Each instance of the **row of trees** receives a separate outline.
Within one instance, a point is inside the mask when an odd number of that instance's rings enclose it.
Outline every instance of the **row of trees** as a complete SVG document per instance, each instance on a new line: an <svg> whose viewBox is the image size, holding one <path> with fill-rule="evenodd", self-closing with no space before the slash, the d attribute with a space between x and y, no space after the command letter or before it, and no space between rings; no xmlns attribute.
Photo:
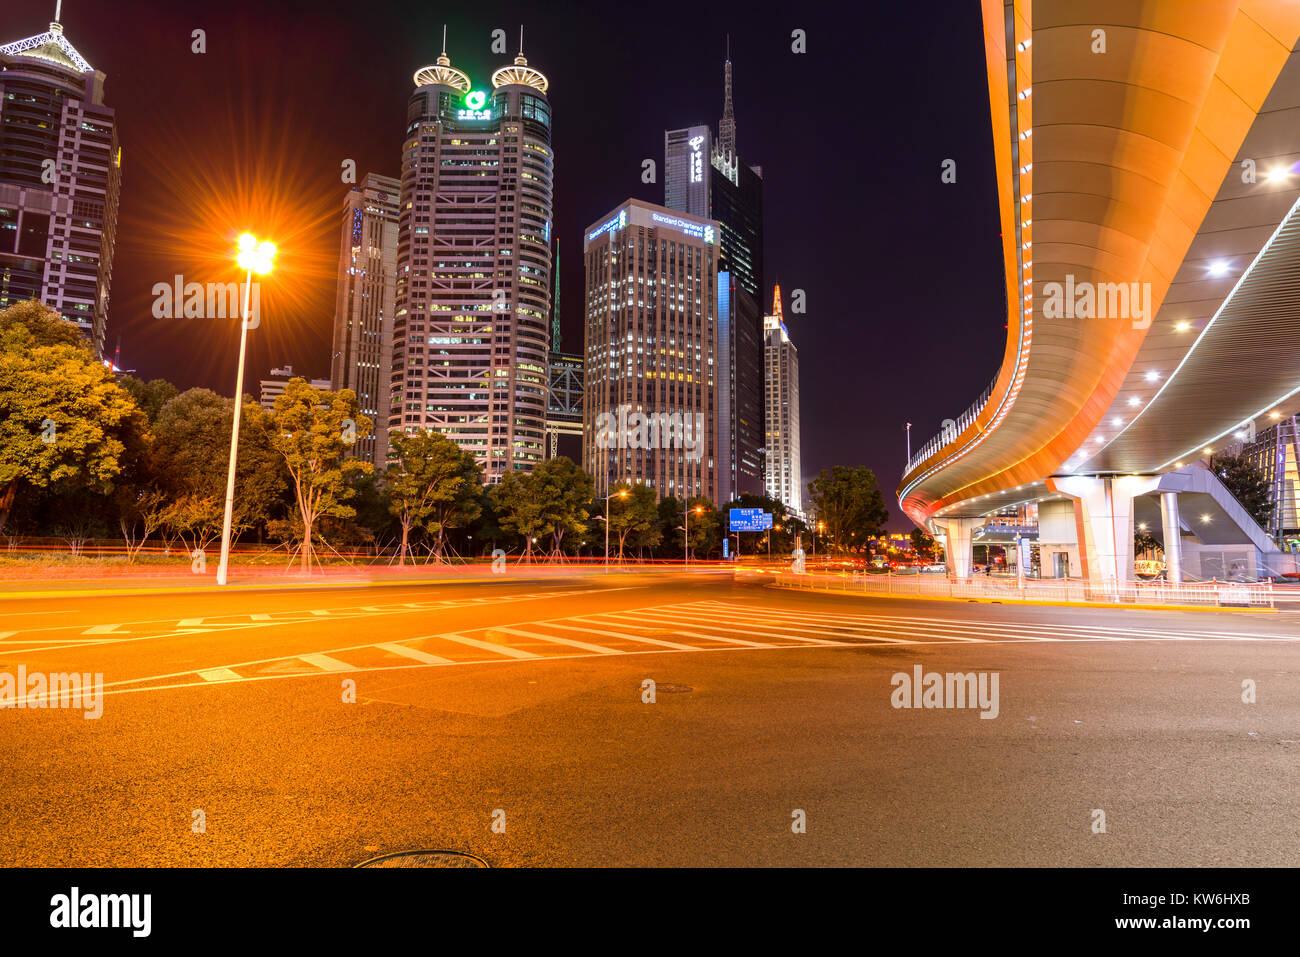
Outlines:
<svg viewBox="0 0 1300 957"><path fill-rule="evenodd" d="M351 390L320 391L295 378L270 412L244 396L232 524L242 541L275 542L308 566L320 551L371 546L390 548L402 564L418 557L439 562L453 555L484 555L499 547L526 560L603 554L607 519L610 550L619 557L682 557L688 544L692 557L720 556L727 514L705 498L658 500L655 490L640 484L616 486L609 500L595 494L592 478L566 457L546 460L530 472L508 472L498 485L486 486L474 456L440 433L391 433L389 466L381 471L350 455L355 441L373 430ZM71 540L120 536L132 558L152 541L205 551L221 536L233 401L200 387L182 392L166 381L116 377L95 358L76 327L35 301L0 311L0 533L51 534ZM813 505L822 522L818 543L827 550L865 551L889 515L870 469L835 467L809 485ZM732 537L735 550L788 554L808 528L779 502L761 496L743 496L725 507L761 508L774 514L772 531Z"/></svg>

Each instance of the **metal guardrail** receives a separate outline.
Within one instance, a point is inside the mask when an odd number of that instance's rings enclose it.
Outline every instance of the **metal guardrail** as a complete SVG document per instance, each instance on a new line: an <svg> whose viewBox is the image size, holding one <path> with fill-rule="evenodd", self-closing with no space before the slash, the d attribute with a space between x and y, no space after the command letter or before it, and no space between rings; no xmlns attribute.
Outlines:
<svg viewBox="0 0 1300 957"><path fill-rule="evenodd" d="M1271 583L1204 582L1200 583L1128 582L1112 587L1095 586L1086 580L1065 579L1016 581L981 578L960 579L934 576L828 575L777 571L762 576L780 587L873 595L991 599L1002 601L1053 601L1087 603L1216 607L1276 608L1279 596Z"/></svg>
<svg viewBox="0 0 1300 957"><path fill-rule="evenodd" d="M909 460L904 471L905 476L911 474L913 470L945 445L957 439L975 420L989 401L997 379L996 375L976 401L955 420L953 430L942 431L924 444Z"/></svg>

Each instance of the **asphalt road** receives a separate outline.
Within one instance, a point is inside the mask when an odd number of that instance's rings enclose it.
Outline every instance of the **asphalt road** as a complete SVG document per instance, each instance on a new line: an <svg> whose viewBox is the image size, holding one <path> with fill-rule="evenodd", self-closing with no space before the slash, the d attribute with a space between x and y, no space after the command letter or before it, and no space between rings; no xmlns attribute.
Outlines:
<svg viewBox="0 0 1300 957"><path fill-rule="evenodd" d="M713 573L528 578L516 569L496 580L451 585L327 588L0 600L0 673L103 673L102 717L69 708L0 709L0 865L348 866L382 854L421 847L467 851L497 866L568 865L1296 865L1300 855L1300 615L1034 607L830 596L774 590ZM997 717L981 718L979 708L893 708L894 677L922 673L998 673ZM1255 682L1257 702L1242 702L1245 679Z"/></svg>

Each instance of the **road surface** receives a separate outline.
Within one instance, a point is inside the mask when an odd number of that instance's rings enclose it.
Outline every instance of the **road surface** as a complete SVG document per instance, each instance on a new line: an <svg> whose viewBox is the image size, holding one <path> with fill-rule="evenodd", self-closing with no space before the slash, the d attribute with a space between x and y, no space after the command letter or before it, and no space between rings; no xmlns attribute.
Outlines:
<svg viewBox="0 0 1300 957"><path fill-rule="evenodd" d="M1300 615L1015 606L817 595L766 588L711 571L532 576L516 568L491 580L446 584L0 599L0 674L102 673L101 717L74 708L0 709L1 865L349 866L383 854L422 848L471 852L495 866L708 865L1296 865L1300 855ZM896 708L896 675L913 676L920 672L998 674L997 717L981 718L979 707ZM1243 702L1243 682L1254 682L1256 701Z"/></svg>

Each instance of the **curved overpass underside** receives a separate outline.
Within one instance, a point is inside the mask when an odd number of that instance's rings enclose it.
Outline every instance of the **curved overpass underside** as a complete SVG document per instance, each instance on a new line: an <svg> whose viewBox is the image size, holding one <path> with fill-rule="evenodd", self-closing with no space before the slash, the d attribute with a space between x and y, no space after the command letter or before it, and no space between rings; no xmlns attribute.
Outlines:
<svg viewBox="0 0 1300 957"><path fill-rule="evenodd" d="M898 493L903 509L918 525L942 528L950 519L974 519L1017 503L1073 497L1069 477L1158 473L1179 467L1248 422L1300 393L1300 169L1300 3L1269 0L982 0L989 89L1009 311L1005 358L985 405L962 419L962 431L932 440L910 463Z"/></svg>

